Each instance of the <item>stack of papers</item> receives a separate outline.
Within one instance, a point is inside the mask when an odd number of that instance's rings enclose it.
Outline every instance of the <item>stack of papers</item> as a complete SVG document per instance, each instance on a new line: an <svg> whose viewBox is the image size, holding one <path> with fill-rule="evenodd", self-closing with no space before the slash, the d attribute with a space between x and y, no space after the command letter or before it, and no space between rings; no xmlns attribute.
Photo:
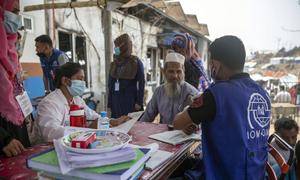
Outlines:
<svg viewBox="0 0 300 180"><path fill-rule="evenodd" d="M85 154L74 152L69 151L65 149L60 140L54 140L54 145L58 158L60 169L63 175L74 169L80 168L95 167L116 164L130 161L136 158L136 153L134 149L130 147L126 147L115 151L103 153L87 154Z"/></svg>
<svg viewBox="0 0 300 180"><path fill-rule="evenodd" d="M32 156L27 159L27 166L35 170L40 171L41 174L54 179L67 179L71 180L76 179L91 179L96 180L94 179L113 180L120 180L137 179L139 175L143 172L146 160L148 160L150 156L150 149L139 148L135 148L136 155L135 159L127 162L110 165L96 167L84 168L75 169L65 174L62 174L59 163L59 159L55 150L51 149L41 152Z"/></svg>

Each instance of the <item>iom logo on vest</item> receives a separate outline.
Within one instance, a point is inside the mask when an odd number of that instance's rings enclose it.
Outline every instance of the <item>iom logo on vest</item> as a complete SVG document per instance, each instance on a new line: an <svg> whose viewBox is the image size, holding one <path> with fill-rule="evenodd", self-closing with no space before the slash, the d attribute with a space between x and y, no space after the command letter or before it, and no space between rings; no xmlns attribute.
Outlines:
<svg viewBox="0 0 300 180"><path fill-rule="evenodd" d="M270 120L270 112L271 112L269 103L267 101L263 96L257 93L253 93L250 98L248 105L248 110L247 114L249 126L250 126L251 130L247 131L247 135L248 139L254 139L258 138L267 137L268 135L268 131Z"/></svg>

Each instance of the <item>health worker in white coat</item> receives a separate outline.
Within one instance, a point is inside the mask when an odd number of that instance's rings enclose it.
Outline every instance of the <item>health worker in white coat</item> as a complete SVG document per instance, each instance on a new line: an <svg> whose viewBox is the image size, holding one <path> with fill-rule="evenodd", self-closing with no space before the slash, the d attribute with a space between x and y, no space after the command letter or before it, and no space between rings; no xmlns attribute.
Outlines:
<svg viewBox="0 0 300 180"><path fill-rule="evenodd" d="M86 88L84 78L84 72L80 65L81 64L69 62L60 67L55 73L55 77L56 89L48 95L39 103L38 108L38 112L35 126L38 128L35 128L40 137L42 142L50 142L54 139L57 139L64 136L65 126L69 126L70 118L69 112L70 110L70 105L74 104L78 105L84 109L85 115L87 120L96 120L88 127L93 128L97 128L97 120L100 116L98 114L87 106L81 96Z"/></svg>

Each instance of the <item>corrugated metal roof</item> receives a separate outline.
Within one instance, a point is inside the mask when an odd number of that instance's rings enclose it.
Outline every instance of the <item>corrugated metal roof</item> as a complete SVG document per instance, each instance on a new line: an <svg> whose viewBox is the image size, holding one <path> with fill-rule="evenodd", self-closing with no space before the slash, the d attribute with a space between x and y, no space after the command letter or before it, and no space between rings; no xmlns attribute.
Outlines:
<svg viewBox="0 0 300 180"><path fill-rule="evenodd" d="M166 3L167 7L165 13L169 16L170 16L181 22L187 22L187 19L185 14L180 3L181 2L168 2Z"/></svg>
<svg viewBox="0 0 300 180"><path fill-rule="evenodd" d="M209 35L207 24L200 24L198 20L196 15L192 14L186 14L186 17L188 21L187 22L186 24L185 22L186 25L196 30L202 34L205 35Z"/></svg>

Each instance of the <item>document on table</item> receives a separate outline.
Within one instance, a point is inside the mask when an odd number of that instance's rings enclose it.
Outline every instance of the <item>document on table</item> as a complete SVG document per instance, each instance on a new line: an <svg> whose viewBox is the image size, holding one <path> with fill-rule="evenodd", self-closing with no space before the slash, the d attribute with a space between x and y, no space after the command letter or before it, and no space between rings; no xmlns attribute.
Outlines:
<svg viewBox="0 0 300 180"><path fill-rule="evenodd" d="M145 166L147 170L148 169L152 170L154 169L165 162L166 161L171 157L174 153L166 151L160 150L159 149L159 145L157 143L153 143L144 146L140 146L131 144L129 144L130 147L135 148L147 148L151 149L151 156L149 160L147 161Z"/></svg>
<svg viewBox="0 0 300 180"><path fill-rule="evenodd" d="M111 129L124 132L124 133L128 133L133 126L138 120L140 118L144 111L141 111L137 112L129 113L128 116L132 118L131 119L127 121L126 122L121 124L118 126L111 128Z"/></svg>
<svg viewBox="0 0 300 180"><path fill-rule="evenodd" d="M150 159L147 162L145 166L146 169L148 169L152 170L156 168L162 164L170 158L174 153L166 151L161 150L157 150L154 154L152 154Z"/></svg>
<svg viewBox="0 0 300 180"><path fill-rule="evenodd" d="M185 134L183 131L179 130L174 130L172 131L168 131L156 134L151 135L148 137L157 140L174 145L180 144L186 141L193 140L200 140L200 134L196 134L194 133L190 135Z"/></svg>

